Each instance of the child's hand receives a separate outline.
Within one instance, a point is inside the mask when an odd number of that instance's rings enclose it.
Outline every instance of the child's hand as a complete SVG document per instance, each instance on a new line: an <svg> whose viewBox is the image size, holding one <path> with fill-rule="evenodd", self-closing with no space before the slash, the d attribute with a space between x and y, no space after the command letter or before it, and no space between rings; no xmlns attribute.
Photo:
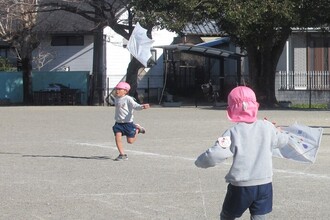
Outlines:
<svg viewBox="0 0 330 220"><path fill-rule="evenodd" d="M146 109L150 108L150 105L148 104L142 104L142 108L145 109Z"/></svg>
<svg viewBox="0 0 330 220"><path fill-rule="evenodd" d="M277 126L276 126L276 122L272 121L274 122L271 122L274 126L279 127ZM265 117L263 117L265 118L263 119L268 121L269 120Z"/></svg>
<svg viewBox="0 0 330 220"><path fill-rule="evenodd" d="M283 129L279 126L275 124L277 123L273 121L272 123L278 130L279 131L281 132L282 130ZM264 120L267 120L268 122L268 120L265 116Z"/></svg>

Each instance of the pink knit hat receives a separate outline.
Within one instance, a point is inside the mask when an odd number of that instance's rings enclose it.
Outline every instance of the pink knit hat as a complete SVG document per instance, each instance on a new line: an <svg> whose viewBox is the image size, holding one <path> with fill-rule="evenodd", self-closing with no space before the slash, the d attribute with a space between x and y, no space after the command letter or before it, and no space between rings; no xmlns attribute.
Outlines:
<svg viewBox="0 0 330 220"><path fill-rule="evenodd" d="M124 82L120 82L116 85L115 89L123 89L129 91L130 89L130 85L128 83Z"/></svg>
<svg viewBox="0 0 330 220"><path fill-rule="evenodd" d="M256 121L257 119L257 114L259 106L259 104L256 100L256 96L253 90L245 86L238 86L232 90L228 96L228 100L227 115L228 119L233 122L246 122L250 123Z"/></svg>

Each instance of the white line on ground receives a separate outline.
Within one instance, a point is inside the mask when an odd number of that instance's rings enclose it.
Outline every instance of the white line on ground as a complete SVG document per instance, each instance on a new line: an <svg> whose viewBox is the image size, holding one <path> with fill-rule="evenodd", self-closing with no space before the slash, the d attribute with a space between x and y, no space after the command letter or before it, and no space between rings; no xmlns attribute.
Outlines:
<svg viewBox="0 0 330 220"><path fill-rule="evenodd" d="M296 175L298 175L303 176L307 178L322 179L330 179L330 177L327 175L314 174L310 173L296 171L288 170L277 169L273 169L274 172L281 173Z"/></svg>
<svg viewBox="0 0 330 220"><path fill-rule="evenodd" d="M299 171L289 170L277 169L273 169L274 172L278 173L282 173L301 176L308 178L321 179L330 179L330 176L326 175L316 174L308 173ZM125 151L133 153L138 155L155 156L162 158L175 158L183 160L193 161L197 158L191 158L179 156L168 155L164 155L156 153L147 152L132 150L126 149ZM115 150L117 150L117 148L115 147L111 147L107 145L98 144L88 143L76 143L79 145L94 147L107 148ZM226 165L230 166L230 163L226 163L225 161L224 165Z"/></svg>
<svg viewBox="0 0 330 220"><path fill-rule="evenodd" d="M163 155L156 153L146 152L133 150L125 149L126 152L130 152L135 154L138 155L155 156L165 158L176 158L184 160L194 161L196 159L194 158L190 158L178 156L168 155ZM91 146L105 148L114 149L112 150L117 150L117 148L99 144L83 143L76 143L79 145Z"/></svg>
<svg viewBox="0 0 330 220"><path fill-rule="evenodd" d="M208 220L208 218L206 210L205 198L202 188L201 178L199 174L198 172L199 188L202 199L202 202L204 214L205 219Z"/></svg>

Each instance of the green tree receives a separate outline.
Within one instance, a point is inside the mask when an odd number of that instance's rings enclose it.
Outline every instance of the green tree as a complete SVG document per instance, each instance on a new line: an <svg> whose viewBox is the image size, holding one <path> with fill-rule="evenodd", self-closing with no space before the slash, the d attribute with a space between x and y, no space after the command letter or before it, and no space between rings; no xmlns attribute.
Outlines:
<svg viewBox="0 0 330 220"><path fill-rule="evenodd" d="M292 32L292 28L321 27L325 30L329 28L329 18L330 4L328 0L317 0L313 1L305 0L253 0L249 1L239 0L133 0L134 9L141 20L149 22L153 20L154 25L159 25L180 33L184 25L188 23L200 23L204 21L215 21L221 30L226 32L239 47L247 52L249 68L249 82L256 91L258 97L264 97L261 101L268 105L274 105L277 101L275 95L275 81L276 67L286 41Z"/></svg>
<svg viewBox="0 0 330 220"><path fill-rule="evenodd" d="M4 57L0 57L0 71L11 71L15 70L15 67L10 63L8 59Z"/></svg>

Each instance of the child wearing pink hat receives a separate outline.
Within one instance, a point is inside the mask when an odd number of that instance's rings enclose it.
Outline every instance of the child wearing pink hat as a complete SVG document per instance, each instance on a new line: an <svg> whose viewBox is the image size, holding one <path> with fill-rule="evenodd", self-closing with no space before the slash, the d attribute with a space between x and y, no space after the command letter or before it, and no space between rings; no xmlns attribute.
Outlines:
<svg viewBox="0 0 330 220"><path fill-rule="evenodd" d="M238 86L232 90L228 96L228 101L227 116L230 121L235 122L233 126L225 131L222 136L218 138L214 145L198 157L194 164L198 167L203 168L213 167L231 157L233 157L232 165L225 179L228 184L227 188L227 192L220 215L220 220L230 220L241 217L248 208L251 215L251 219L256 220L261 220L266 219L266 214L272 211L273 192L272 187L272 150L276 148L280 148L286 145L288 141L288 136L281 132L270 122L266 120L258 120L257 116L259 105L253 90L245 86Z"/></svg>
<svg viewBox="0 0 330 220"><path fill-rule="evenodd" d="M115 88L116 92L115 101L115 124L113 127L113 131L115 135L115 139L117 148L119 152L119 156L114 161L128 160L128 157L126 153L125 155L122 140L122 136L127 136L127 143L132 144L136 141L137 135L139 133L145 133L145 129L139 125L133 123L134 116L133 115L134 110L148 109L151 106L148 104L138 104L131 96L127 95L130 89L130 85L125 82L119 82Z"/></svg>

